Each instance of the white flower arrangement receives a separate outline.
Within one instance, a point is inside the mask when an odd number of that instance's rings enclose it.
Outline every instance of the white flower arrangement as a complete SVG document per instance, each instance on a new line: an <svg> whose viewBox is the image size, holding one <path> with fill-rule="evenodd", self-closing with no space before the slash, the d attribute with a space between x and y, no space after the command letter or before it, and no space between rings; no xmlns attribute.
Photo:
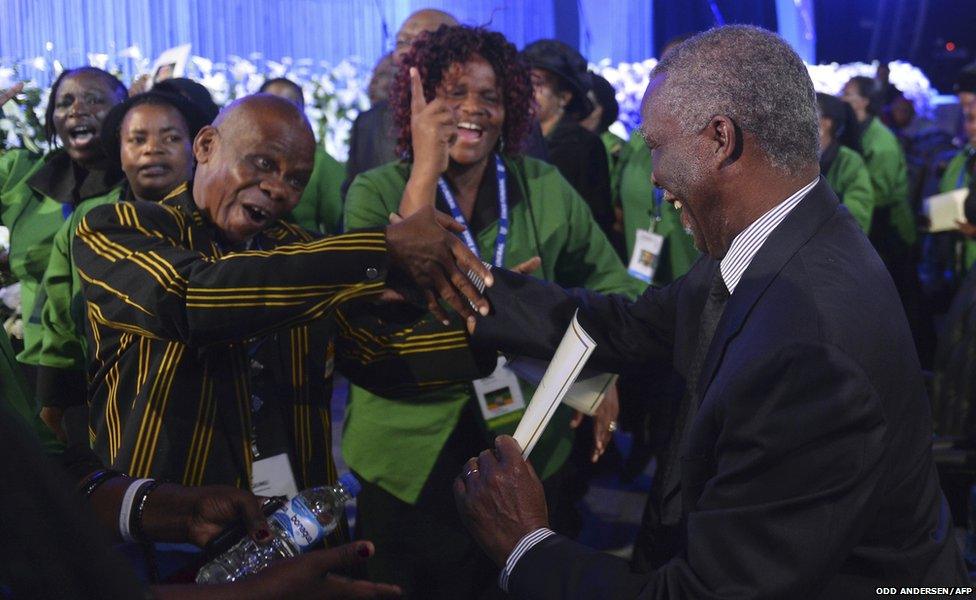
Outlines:
<svg viewBox="0 0 976 600"><path fill-rule="evenodd" d="M249 57L229 56L225 62L216 62L205 57L191 56L187 66L187 75L203 84L219 105L256 91L267 78L286 77L302 86L306 100L306 113L313 125L317 139L330 154L340 161L346 161L351 124L358 114L369 107L367 89L372 67L355 58L345 59L335 65L325 61L284 57L275 62L253 52ZM43 117L50 91L34 80L27 80L24 91L26 100L6 103L0 115L0 148L25 147L38 152L47 150L48 146L43 137ZM648 59L640 62L612 64L605 60L591 66L614 86L621 116L613 129L619 133L628 133L640 123L640 103L656 60ZM933 98L938 94L918 67L900 61L891 63L890 81L913 101L919 115L930 115ZM808 65L816 90L837 95L849 78L858 75L874 76L877 64L854 63L842 64ZM113 56L102 53L88 53L89 63L117 74L126 66L135 74L148 74L151 65L138 46L131 46ZM49 74L52 81L63 68L59 62L41 56L22 60L11 67L0 67L0 89L6 89L22 78L17 75L26 66Z"/></svg>

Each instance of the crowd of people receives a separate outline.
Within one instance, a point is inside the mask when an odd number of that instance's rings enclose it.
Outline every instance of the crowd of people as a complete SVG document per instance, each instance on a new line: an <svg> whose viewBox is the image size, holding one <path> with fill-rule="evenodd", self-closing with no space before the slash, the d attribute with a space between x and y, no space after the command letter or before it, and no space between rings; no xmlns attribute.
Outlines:
<svg viewBox="0 0 976 600"><path fill-rule="evenodd" d="M922 196L976 185L976 67L960 74L955 90L963 107L965 144L933 153L899 92L883 78L853 77L839 97L815 93L803 62L777 35L747 26L722 27L667 44L643 100L641 125L626 140L609 131L619 112L612 84L587 69L587 59L561 41L540 39L520 51L499 32L462 25L441 10L421 10L404 21L370 88L374 103L353 125L348 163L341 165L314 141L299 84L270 78L257 93L218 108L202 84L169 78L135 94L113 75L91 66L65 70L52 84L44 126L53 150L42 157L18 148L0 153L0 223L10 230L9 272L21 285L22 340L0 335L5 488L0 507L8 537L0 579L3 597L232 597L594 598L861 597L885 586L965 586L969 581L949 512L932 457L932 393L938 433L968 439L975 367L972 363L976 205L967 199L957 232L927 234ZM181 570L200 564L199 548L238 522L258 544L271 538L261 498L336 483L330 403L337 373L351 382L341 444L344 460L362 484L353 531L342 521L319 549L232 584L186 585L162 545L183 544ZM528 461L511 436L537 384L506 366L504 355L550 359L574 312L598 344L591 366L620 376L591 417L560 405ZM640 472L655 455L658 467L631 561L581 547L578 503L618 427L635 438L623 474ZM127 564L107 548L110 541L134 547ZM0 93L0 104L14 100L18 86Z"/></svg>

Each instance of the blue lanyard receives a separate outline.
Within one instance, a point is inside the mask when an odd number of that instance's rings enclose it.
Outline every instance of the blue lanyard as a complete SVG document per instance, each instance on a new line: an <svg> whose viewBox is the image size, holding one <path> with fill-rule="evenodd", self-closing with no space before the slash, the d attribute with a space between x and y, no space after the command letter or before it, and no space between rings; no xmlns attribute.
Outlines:
<svg viewBox="0 0 976 600"><path fill-rule="evenodd" d="M495 243L494 266L503 267L504 253L509 226L506 180L506 171L503 161L496 153L495 158L498 183L498 199L499 209L498 232ZM480 258L480 253L469 226L443 177L438 180L438 185L450 209L453 218L466 228L461 235L469 249Z"/></svg>

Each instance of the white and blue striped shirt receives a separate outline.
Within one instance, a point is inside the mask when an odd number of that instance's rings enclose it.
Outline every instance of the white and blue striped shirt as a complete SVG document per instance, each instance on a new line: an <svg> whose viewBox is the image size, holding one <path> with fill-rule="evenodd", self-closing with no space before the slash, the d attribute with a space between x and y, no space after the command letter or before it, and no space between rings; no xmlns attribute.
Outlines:
<svg viewBox="0 0 976 600"><path fill-rule="evenodd" d="M734 238L726 255L719 263L723 279L731 295L740 281L743 274L769 236L818 182L820 176L798 190L782 202L762 215ZM556 533L549 528L540 528L531 532L522 538L509 556L499 576L499 585L503 591L508 591L508 580L518 560L530 549L538 543Z"/></svg>
<svg viewBox="0 0 976 600"><path fill-rule="evenodd" d="M743 274L769 236L818 182L819 176L761 216L736 236L733 240L726 255L720 262L720 268L722 276L730 295L734 292Z"/></svg>

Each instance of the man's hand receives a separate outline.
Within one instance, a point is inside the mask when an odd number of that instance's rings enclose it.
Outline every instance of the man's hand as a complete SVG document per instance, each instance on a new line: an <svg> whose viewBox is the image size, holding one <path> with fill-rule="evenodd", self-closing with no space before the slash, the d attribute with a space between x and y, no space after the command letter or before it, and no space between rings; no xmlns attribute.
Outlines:
<svg viewBox="0 0 976 600"><path fill-rule="evenodd" d="M471 271L484 280L487 286L492 285L493 280L490 272L481 262L454 234L463 231L464 227L454 221L451 217L440 213L430 206L426 206L407 219L397 219L385 230L391 270L406 277L424 292L428 309L445 324L449 321L436 299L440 297L465 319L476 315L469 302L473 304L482 315L487 315L489 310L488 304L466 274Z"/></svg>
<svg viewBox="0 0 976 600"><path fill-rule="evenodd" d="M154 596L163 599L193 600L198 597L213 600L259 600L283 598L332 600L345 599L380 599L401 597L402 592L398 586L354 580L338 575L336 571L345 571L367 560L375 552L371 542L356 542L330 549L313 551L296 557L279 561L257 574L241 581L228 584L184 586L157 586L153 588Z"/></svg>
<svg viewBox="0 0 976 600"><path fill-rule="evenodd" d="M519 445L511 436L500 436L495 439L495 449L482 452L477 458L470 459L454 483L455 500L462 519L471 533L491 559L500 566L504 565L508 557L522 537L539 528L548 526L547 508L542 485L530 463L522 459Z"/></svg>
<svg viewBox="0 0 976 600"><path fill-rule="evenodd" d="M603 399L592 418L594 445L591 455L591 462L596 463L606 450L617 428L617 421L619 414L619 397L616 383L608 388ZM579 426L585 415L577 410L569 426L574 429Z"/></svg>
<svg viewBox="0 0 976 600"><path fill-rule="evenodd" d="M175 542L190 542L202 548L212 539L228 527L237 523L243 523L249 535L258 543L265 543L270 537L270 529L261 509L263 499L250 492L229 486L217 485L190 487L173 484L162 484L150 493L143 516L143 528L148 538L154 541Z"/></svg>
<svg viewBox="0 0 976 600"><path fill-rule="evenodd" d="M8 89L6 90L0 90L0 106L2 106L13 98L24 89L24 82L18 82Z"/></svg>

